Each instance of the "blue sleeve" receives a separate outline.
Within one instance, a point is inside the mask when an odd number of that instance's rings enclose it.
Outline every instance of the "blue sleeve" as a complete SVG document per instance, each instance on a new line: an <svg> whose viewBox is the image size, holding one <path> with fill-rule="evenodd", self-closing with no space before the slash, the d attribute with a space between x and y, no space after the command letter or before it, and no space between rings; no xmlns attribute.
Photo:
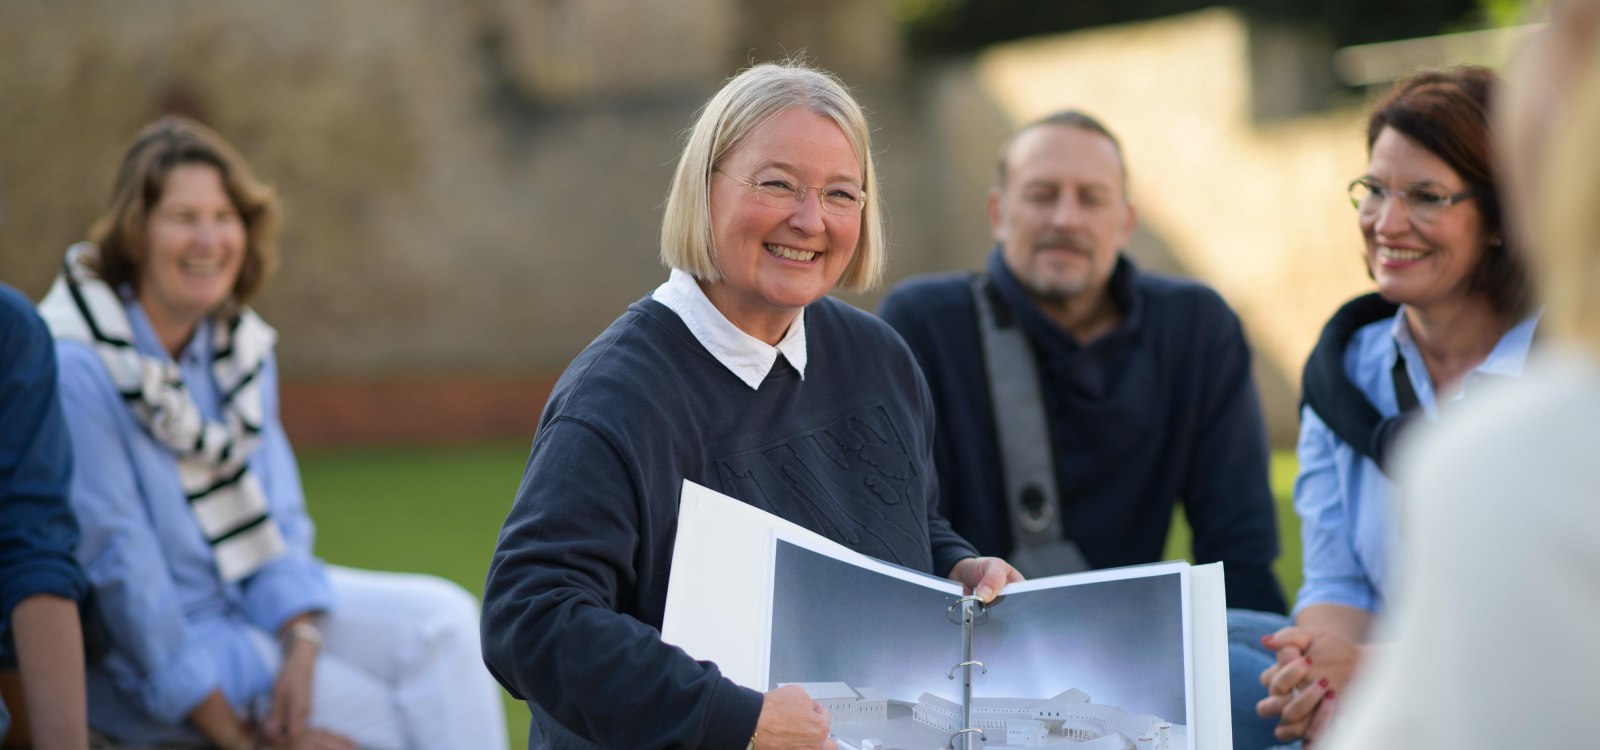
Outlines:
<svg viewBox="0 0 1600 750"><path fill-rule="evenodd" d="M9 614L20 601L36 594L49 594L80 601L87 591L87 583L73 555L80 533L67 501L72 465L69 439L57 395L57 373L52 341L44 324L20 295L0 289L7 297L0 304L0 384L0 633L9 633Z"/></svg>
<svg viewBox="0 0 1600 750"><path fill-rule="evenodd" d="M670 747L743 750L754 732L763 695L732 683L711 662L698 662L680 649L664 642L656 629L625 612L638 584L635 567L643 533L671 533L641 530L638 475L611 443L581 422L561 418L540 427L518 495L501 532L486 582L481 628L485 660L492 673L515 696L532 701L567 729L606 748Z"/></svg>
<svg viewBox="0 0 1600 750"><path fill-rule="evenodd" d="M313 555L314 526L306 510L297 464L279 418L278 381L275 360L268 358L261 375L261 386L264 396L263 427L260 443L249 464L265 492L271 517L279 526L287 546L285 554L243 581L243 610L252 623L273 634L291 617L308 612L328 612L334 605L332 590L324 568Z"/></svg>
<svg viewBox="0 0 1600 750"><path fill-rule="evenodd" d="M1250 367L1250 354L1239 320L1218 297L1213 297L1220 312L1207 327L1215 337L1205 349L1212 378L1200 392L1191 475L1184 484L1184 510L1193 532L1193 552L1197 563L1224 562L1229 607L1284 613L1288 607L1270 565L1280 552L1274 502L1268 477L1268 447L1262 414Z"/></svg>
<svg viewBox="0 0 1600 750"><path fill-rule="evenodd" d="M1373 611L1377 605L1377 595L1356 556L1349 509L1352 491L1339 467L1337 453L1342 443L1310 408L1303 408L1301 432L1297 449L1299 468L1294 490L1295 508L1301 519L1304 582L1297 598L1296 611L1315 604L1338 604Z"/></svg>
<svg viewBox="0 0 1600 750"><path fill-rule="evenodd" d="M188 625L182 603L162 552L162 541L151 524L131 448L132 431L138 429L93 351L80 343L58 342L61 401L75 456L70 502L82 525L82 540L77 553L96 595L96 606L113 636L113 654L106 665L149 714L165 722L178 725L207 694L221 686L222 666L200 637Z"/></svg>

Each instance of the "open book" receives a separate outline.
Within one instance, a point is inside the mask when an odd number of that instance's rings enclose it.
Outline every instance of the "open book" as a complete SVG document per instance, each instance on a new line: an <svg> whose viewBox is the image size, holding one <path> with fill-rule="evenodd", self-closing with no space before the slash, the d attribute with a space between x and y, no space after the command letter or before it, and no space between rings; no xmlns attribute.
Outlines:
<svg viewBox="0 0 1600 750"><path fill-rule="evenodd" d="M831 713L832 731L841 748L857 750L962 750L1055 747L1080 749L1225 750L1231 747L1223 582L1220 565L1194 566L1177 562L1059 576L1014 584L987 607L965 596L958 584L872 559L751 506L685 481L662 638L697 658L715 662L731 680L759 691L798 683Z"/></svg>

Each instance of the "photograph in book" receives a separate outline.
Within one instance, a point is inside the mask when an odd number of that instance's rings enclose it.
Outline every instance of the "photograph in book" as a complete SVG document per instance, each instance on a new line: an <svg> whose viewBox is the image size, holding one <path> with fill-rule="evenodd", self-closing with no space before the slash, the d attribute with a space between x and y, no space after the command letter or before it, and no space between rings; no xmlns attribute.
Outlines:
<svg viewBox="0 0 1600 750"><path fill-rule="evenodd" d="M1190 748L1190 641L1186 626L1186 566L1148 566L1059 577L1013 585L981 615L972 632L972 659L984 663L973 671L971 725L983 730L983 740L972 745L990 750L1042 747L1160 749ZM952 610L961 594L949 581L930 578L872 561L855 561L808 547L804 539L775 535L767 689L798 683L829 710L840 747L881 750L943 747L962 724L963 629Z"/></svg>

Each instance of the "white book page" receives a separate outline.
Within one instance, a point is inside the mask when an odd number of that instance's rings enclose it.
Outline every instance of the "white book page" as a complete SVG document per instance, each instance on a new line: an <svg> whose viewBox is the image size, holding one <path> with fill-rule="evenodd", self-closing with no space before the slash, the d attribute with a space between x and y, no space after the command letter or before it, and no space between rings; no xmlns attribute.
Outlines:
<svg viewBox="0 0 1600 750"><path fill-rule="evenodd" d="M663 641L679 646L695 659L715 662L726 677L743 686L763 691L768 613L770 609L772 528L786 521L694 483L685 480L680 502L680 512L662 632Z"/></svg>
<svg viewBox="0 0 1600 750"><path fill-rule="evenodd" d="M774 537L779 537L800 547L888 577L959 596L962 592L958 584L880 562L764 511L694 483L685 480L662 632L663 640L683 648L693 658L715 662L726 676L743 686L766 692L774 560Z"/></svg>
<svg viewBox="0 0 1600 750"><path fill-rule="evenodd" d="M1197 718L1195 731L1197 750L1230 750L1233 746L1231 731L1230 680L1228 665L1225 582L1222 562L1191 567L1190 577L1190 601L1194 684L1191 689Z"/></svg>

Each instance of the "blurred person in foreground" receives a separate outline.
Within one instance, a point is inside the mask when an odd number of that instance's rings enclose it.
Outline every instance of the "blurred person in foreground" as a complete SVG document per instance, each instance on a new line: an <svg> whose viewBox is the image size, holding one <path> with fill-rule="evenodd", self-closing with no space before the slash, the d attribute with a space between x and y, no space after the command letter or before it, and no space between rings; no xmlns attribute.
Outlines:
<svg viewBox="0 0 1600 750"><path fill-rule="evenodd" d="M11 288L0 283L0 669L18 669L27 710L24 716L34 748L41 750L84 749L88 742L82 633L78 606L89 587L73 555L79 532L67 500L72 465L70 445L57 394L56 364L51 336L29 300ZM4 701L0 699L0 739L7 736L9 718Z"/></svg>
<svg viewBox="0 0 1600 750"><path fill-rule="evenodd" d="M209 129L189 120L167 117L142 130L121 161L108 213L91 228L91 241L69 248L63 271L39 308L57 338L61 399L75 455L71 501L83 532L78 551L110 636L109 653L88 670L89 723L124 744L207 743L224 750L390 748L473 750L506 746L500 699L478 656L476 601L459 586L431 577L328 567L312 556L313 525L305 510L297 465L279 420L274 331L245 304L261 287L275 260L276 201L231 147Z"/></svg>
<svg viewBox="0 0 1600 750"><path fill-rule="evenodd" d="M1274 505L1268 479L1268 447L1245 334L1236 315L1215 291L1196 281L1142 272L1124 252L1136 223L1121 145L1099 120L1069 109L1027 124L1002 148L987 206L995 245L983 274L957 273L912 278L892 289L879 314L905 338L930 383L938 418L935 448L942 512L984 554L1002 554L1029 577L1147 563L1162 559L1176 503L1182 505L1198 563L1223 562L1226 574L1231 678L1238 694L1231 718L1236 745L1252 749L1272 742L1272 724L1257 716L1260 636L1284 626L1287 605L1270 565L1280 552Z"/></svg>
<svg viewBox="0 0 1600 750"><path fill-rule="evenodd" d="M980 557L938 514L932 457L933 415L926 386L905 344L879 319L826 296L837 286L860 290L877 284L886 255L867 123L859 106L834 77L796 62L757 65L730 79L702 109L683 149L667 199L659 249L670 278L613 322L565 371L546 405L523 480L492 561L484 603L484 654L494 673L533 713L530 748L831 749L828 714L797 685L762 693L738 685L660 638L682 482L687 479L740 499L873 557L956 580L987 601L1019 575L1000 559Z"/></svg>
<svg viewBox="0 0 1600 750"><path fill-rule="evenodd" d="M1348 186L1366 248L1365 262L1379 290L1346 304L1327 325L1306 366L1295 506L1302 519L1304 583L1297 600L1294 624L1262 640L1275 657L1259 678L1270 694L1257 705L1262 716L1278 717L1278 739L1316 738L1374 644L1373 624L1393 595L1396 551L1401 548L1388 446L1412 422L1452 421L1459 403L1522 373L1537 323L1525 268L1502 219L1502 191L1492 158L1487 107L1499 84L1496 75L1481 67L1422 72L1397 83L1368 119L1368 171ZM1434 531L1407 528L1406 545ZM1492 544L1474 552L1498 557L1502 550Z"/></svg>
<svg viewBox="0 0 1600 750"><path fill-rule="evenodd" d="M1385 625L1391 646L1375 658L1326 744L1339 750L1552 748L1589 745L1594 735L1594 710L1600 706L1600 647L1593 630L1600 614L1600 342L1600 162L1593 136L1600 131L1600 1L1559 0L1550 5L1550 21L1516 64L1495 110L1510 197L1510 223L1526 249L1547 307L1541 326L1549 331L1524 380L1494 391L1462 408L1445 429L1422 430L1401 455L1402 515L1408 538L1395 604Z"/></svg>

